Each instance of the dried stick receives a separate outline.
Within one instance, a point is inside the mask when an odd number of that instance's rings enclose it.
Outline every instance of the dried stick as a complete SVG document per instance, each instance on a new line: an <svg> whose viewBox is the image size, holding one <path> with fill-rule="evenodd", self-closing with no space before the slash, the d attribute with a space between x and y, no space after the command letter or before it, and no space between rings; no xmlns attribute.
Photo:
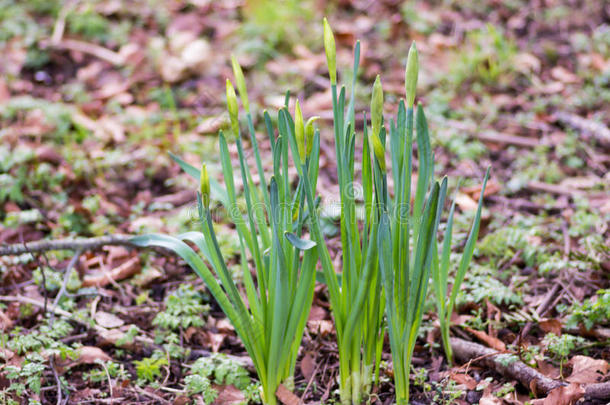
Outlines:
<svg viewBox="0 0 610 405"><path fill-rule="evenodd" d="M531 391L536 395L548 395L552 390L566 385L564 382L552 379L544 375L517 359L509 359L507 354L500 353L494 349L488 348L479 344L456 338L451 338L451 343L455 357L460 361L465 362L475 361L499 373L508 378L516 380ZM603 383L589 384L585 386L585 397L588 399L606 399L610 398L610 382Z"/></svg>
<svg viewBox="0 0 610 405"><path fill-rule="evenodd" d="M23 244L9 244L0 246L0 256L9 255L17 255L27 253L32 253L56 250L70 250L81 251L97 249L103 246L116 245L132 247L138 247L130 242L132 236L128 235L111 235L99 237L71 239L47 240L43 240L32 242L28 242L27 246Z"/></svg>

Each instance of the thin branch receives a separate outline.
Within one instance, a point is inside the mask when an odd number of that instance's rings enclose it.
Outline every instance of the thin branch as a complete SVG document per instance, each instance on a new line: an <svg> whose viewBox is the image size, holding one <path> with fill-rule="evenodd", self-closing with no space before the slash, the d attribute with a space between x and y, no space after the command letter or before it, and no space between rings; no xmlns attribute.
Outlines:
<svg viewBox="0 0 610 405"><path fill-rule="evenodd" d="M477 362L482 364L486 367L492 369L506 377L512 379L519 381L522 385L532 391L536 396L547 395L554 389L567 385L563 381L551 379L517 359L505 357L509 355L481 345L458 338L452 338L451 343L455 357L462 362ZM585 397L589 399L606 399L610 398L610 383L597 383L585 385Z"/></svg>
<svg viewBox="0 0 610 405"><path fill-rule="evenodd" d="M101 237L70 239L48 240L43 240L32 242L28 242L26 247L24 244L9 244L0 246L0 256L11 255L18 255L26 253L32 253L56 250L71 250L78 251L93 250L105 246L115 245L133 247L138 247L130 242L132 236L128 235L110 235Z"/></svg>
<svg viewBox="0 0 610 405"><path fill-rule="evenodd" d="M62 297L66 291L68 282L73 269L76 264L82 253L82 249L78 249L68 264L65 270L63 281L61 287L54 300L53 305L54 308L57 308L60 302ZM54 313L51 313L51 325L53 321L53 317Z"/></svg>

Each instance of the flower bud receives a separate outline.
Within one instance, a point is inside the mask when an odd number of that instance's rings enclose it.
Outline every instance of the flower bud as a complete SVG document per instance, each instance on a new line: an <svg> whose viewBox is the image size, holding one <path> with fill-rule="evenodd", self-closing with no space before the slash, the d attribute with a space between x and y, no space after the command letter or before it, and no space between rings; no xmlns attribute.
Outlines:
<svg viewBox="0 0 610 405"><path fill-rule="evenodd" d="M413 108L414 102L416 92L418 75L418 55L416 47L415 42L413 42L410 48L408 55L405 74L406 103L408 108Z"/></svg>
<svg viewBox="0 0 610 405"><path fill-rule="evenodd" d="M332 85L336 85L336 49L334 37L332 30L326 18L323 19L324 33L324 45L325 49L330 80Z"/></svg>
<svg viewBox="0 0 610 405"><path fill-rule="evenodd" d="M226 81L226 92L227 106L229 114L232 129L236 137L239 136L238 108L237 99L234 88L232 84L228 78Z"/></svg>
<svg viewBox="0 0 610 405"><path fill-rule="evenodd" d="M369 138L374 154L382 172L384 173L386 172L385 155L385 150L377 134L370 134Z"/></svg>
<svg viewBox="0 0 610 405"><path fill-rule="evenodd" d="M249 106L249 102L246 84L244 76L242 69L237 60L234 56L231 56L232 65L233 73L235 78L236 84L244 109L248 112L250 111Z"/></svg>
<svg viewBox="0 0 610 405"><path fill-rule="evenodd" d="M307 156L310 156L313 147L315 130L314 126L314 122L320 118L318 116L314 116L309 118L305 126L306 148L306 152Z"/></svg>
<svg viewBox="0 0 610 405"><path fill-rule="evenodd" d="M295 137L297 145L299 155L301 163L305 163L306 157L306 149L304 131L304 125L302 112L300 106L298 99L295 105Z"/></svg>
<svg viewBox="0 0 610 405"><path fill-rule="evenodd" d="M371 119L372 129L373 135L378 135L381 128L382 123L383 111L383 92L379 74L377 76L374 83L373 90L371 98Z"/></svg>
<svg viewBox="0 0 610 405"><path fill-rule="evenodd" d="M210 188L209 175L207 169L206 163L202 163L202 168L200 174L200 191L203 204L204 208L208 209L210 204Z"/></svg>

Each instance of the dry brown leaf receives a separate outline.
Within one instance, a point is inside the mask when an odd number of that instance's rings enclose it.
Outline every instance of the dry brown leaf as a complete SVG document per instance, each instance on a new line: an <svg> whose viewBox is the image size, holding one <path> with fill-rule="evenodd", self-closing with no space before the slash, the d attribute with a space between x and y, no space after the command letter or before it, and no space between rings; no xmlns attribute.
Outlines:
<svg viewBox="0 0 610 405"><path fill-rule="evenodd" d="M492 393L488 392L483 395L479 401L479 405L502 405L503 401Z"/></svg>
<svg viewBox="0 0 610 405"><path fill-rule="evenodd" d="M477 382L474 378L467 374L461 373L457 373L455 374L451 374L450 377L451 379L459 384L464 386L469 390L473 390L477 387L478 383Z"/></svg>
<svg viewBox="0 0 610 405"><path fill-rule="evenodd" d="M328 320L309 320L307 323L308 328L311 332L319 334L322 336L325 336L331 333L334 329L333 323Z"/></svg>
<svg viewBox="0 0 610 405"><path fill-rule="evenodd" d="M13 320L2 311L0 311L0 330L3 331L7 331L11 329L12 329L14 323Z"/></svg>
<svg viewBox="0 0 610 405"><path fill-rule="evenodd" d="M566 386L560 387L552 390L546 398L532 401L532 405L571 405L575 404L578 400L584 396L585 391L583 387L579 384L571 384Z"/></svg>
<svg viewBox="0 0 610 405"><path fill-rule="evenodd" d="M500 339L489 336L486 332L480 331L467 327L465 327L465 331L466 330L488 346L499 351L505 351L506 347L504 343Z"/></svg>
<svg viewBox="0 0 610 405"><path fill-rule="evenodd" d="M300 365L301 371L306 380L310 380L314 374L315 369L316 365L315 357L309 352L307 352L301 361Z"/></svg>
<svg viewBox="0 0 610 405"><path fill-rule="evenodd" d="M215 322L215 327L216 327L218 331L226 333L231 333L235 331L235 330L233 326L227 318L223 318L218 320Z"/></svg>
<svg viewBox="0 0 610 405"><path fill-rule="evenodd" d="M550 318L552 319L545 319L538 322L539 325L542 330L547 333L552 333L560 337L562 329L562 322L555 318Z"/></svg>
<svg viewBox="0 0 610 405"><path fill-rule="evenodd" d="M299 405L301 402L299 398L282 384L281 383L276 392L276 395L281 402L286 405Z"/></svg>
<svg viewBox="0 0 610 405"><path fill-rule="evenodd" d="M569 84L578 83L580 80L577 75L560 66L555 66L551 71L551 75L554 79L558 80L563 83Z"/></svg>
<svg viewBox="0 0 610 405"><path fill-rule="evenodd" d="M460 192L457 195L455 200L457 205L459 206L462 211L473 211L477 209L477 202L473 199L467 194Z"/></svg>
<svg viewBox="0 0 610 405"><path fill-rule="evenodd" d="M212 351L212 352L217 353L222 345L224 341L226 335L223 333L214 333L207 331L205 333L205 338L208 344Z"/></svg>
<svg viewBox="0 0 610 405"><path fill-rule="evenodd" d="M114 328L122 326L125 322L122 319L115 315L107 312L101 311L95 312L94 318L97 324L105 328Z"/></svg>
<svg viewBox="0 0 610 405"><path fill-rule="evenodd" d="M84 364L94 364L100 361L108 361L112 358L106 354L103 350L97 347L91 346L83 346L78 349L78 358L75 360L67 359L62 361L58 361L57 365L62 368L69 368Z"/></svg>
<svg viewBox="0 0 610 405"><path fill-rule="evenodd" d="M136 256L128 260L119 266L109 271L105 271L101 270L91 275L85 276L83 280L83 287L89 287L93 286L102 287L107 285L114 281L118 281L132 276L137 273L140 269L139 257Z"/></svg>
<svg viewBox="0 0 610 405"><path fill-rule="evenodd" d="M213 404L219 405L223 405L236 404L244 403L245 399L243 392L232 385L228 385L224 386L213 386L219 393Z"/></svg>
<svg viewBox="0 0 610 405"><path fill-rule="evenodd" d="M609 372L609 364L605 360L592 358L587 356L578 355L573 357L568 363L572 368L572 373L566 380L572 383L580 383L584 384L589 383L596 383L601 382L601 379Z"/></svg>
<svg viewBox="0 0 610 405"><path fill-rule="evenodd" d="M317 305L313 305L310 311L308 319L310 321L322 320L326 318L327 314L326 310L323 308Z"/></svg>
<svg viewBox="0 0 610 405"><path fill-rule="evenodd" d="M79 356L77 360L76 359L77 364L94 364L97 360L108 361L112 359L107 355L104 351L97 347L91 346L83 346L78 350Z"/></svg>
<svg viewBox="0 0 610 405"><path fill-rule="evenodd" d="M560 376L560 370L556 367L551 364L550 363L543 360L537 360L537 369L544 375L550 378L555 379L559 378Z"/></svg>

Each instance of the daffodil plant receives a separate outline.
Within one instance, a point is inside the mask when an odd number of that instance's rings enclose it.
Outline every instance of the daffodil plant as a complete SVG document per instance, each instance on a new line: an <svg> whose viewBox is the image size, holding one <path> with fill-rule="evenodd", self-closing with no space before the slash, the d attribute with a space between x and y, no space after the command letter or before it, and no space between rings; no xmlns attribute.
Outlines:
<svg viewBox="0 0 610 405"><path fill-rule="evenodd" d="M412 356L422 318L429 280L432 271L446 349L448 345L448 323L455 299L473 251L479 227L482 197L448 303L445 299L447 291L453 208L450 214L440 260L437 250L437 233L447 192L447 177L439 181L434 180L434 160L425 116L421 104L414 108L418 71L418 56L415 44L410 47L405 73L405 99L399 102L397 118L389 121L389 140L383 118L383 91L379 76L375 79L371 99L371 133L367 132L366 119L363 132L362 181L364 212L362 231L356 225L354 193L348 193L354 182L354 112L352 99L345 114L345 89L341 89L338 98L335 48L332 30L324 20L324 39L332 91L338 178L341 192L341 236L343 252L343 283L333 294L331 282L329 286L339 345L341 400L345 403L360 403L370 387L366 372L369 344L380 344L379 318L370 315L383 311L384 304L393 363L397 404L407 404L409 400L409 379ZM414 140L418 149L417 182L412 196L413 148ZM393 179L393 190L388 189L388 171L386 161L386 145L390 148L391 175ZM322 261L327 280L332 280L335 271ZM357 42L353 78L357 75L359 47ZM314 232L312 237L322 246L321 238ZM325 257L324 248L320 247L321 260ZM371 149L374 165L370 160ZM381 292L378 284L381 279Z"/></svg>
<svg viewBox="0 0 610 405"><path fill-rule="evenodd" d="M298 103L294 121L286 107L279 112L280 136L275 138L269 114L264 114L273 151L273 173L267 184L255 138L243 74L237 62L233 59L234 75L247 116L250 137L260 181L258 186L253 181L244 151L238 118L238 102L232 83L227 79L227 106L239 157L239 171L243 187L242 193L238 193L226 138L222 132L218 136L224 188L210 177L205 162L200 171L176 156L172 156L188 174L200 181L197 203L201 228L199 232L189 232L175 237L164 235L148 235L136 237L131 241L142 246L159 246L174 250L201 277L231 323L252 359L262 386L264 403L272 405L277 403L276 392L280 384L291 387L298 351L313 298L318 250L316 243L303 237L309 216L302 182L293 190L289 174L289 156L290 144L299 143L292 152L299 151L293 156L299 163L299 169L307 167L309 187L314 188L317 182L319 150L319 132L315 130L311 118L305 125ZM239 239L244 290L240 290L232 278L218 243L211 215L211 193L223 205L235 225ZM244 196L246 205L245 213L239 208L238 195ZM256 275L256 284L250 270L251 263ZM198 255L191 246L198 248Z"/></svg>

